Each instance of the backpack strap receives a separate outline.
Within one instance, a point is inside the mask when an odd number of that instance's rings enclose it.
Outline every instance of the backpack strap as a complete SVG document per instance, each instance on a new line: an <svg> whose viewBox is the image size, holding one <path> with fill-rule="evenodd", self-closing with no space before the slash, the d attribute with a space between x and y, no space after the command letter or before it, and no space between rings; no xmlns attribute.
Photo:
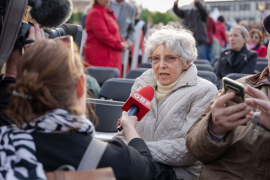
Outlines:
<svg viewBox="0 0 270 180"><path fill-rule="evenodd" d="M88 146L88 147L85 152L78 167L77 171L83 171L96 169L97 166L108 144L108 143L98 140L94 138L93 137L91 141Z"/></svg>

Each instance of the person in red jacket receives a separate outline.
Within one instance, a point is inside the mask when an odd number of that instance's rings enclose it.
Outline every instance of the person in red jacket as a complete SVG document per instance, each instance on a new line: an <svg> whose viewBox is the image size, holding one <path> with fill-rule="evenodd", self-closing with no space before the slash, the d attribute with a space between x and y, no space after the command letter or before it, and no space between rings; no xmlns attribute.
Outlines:
<svg viewBox="0 0 270 180"><path fill-rule="evenodd" d="M87 38L84 51L86 66L92 66L113 67L118 68L120 73L120 78L122 75L122 52L128 48L128 44L121 38L118 25L115 17L111 11L107 8L111 0L95 0L93 7L88 14L86 20L86 31L88 35Z"/></svg>
<svg viewBox="0 0 270 180"><path fill-rule="evenodd" d="M206 45L206 55L207 61L208 59L211 63L212 57L213 59L212 53L214 38L214 37L216 30L215 23L213 19L209 16L208 15L207 28L208 42L204 45Z"/></svg>
<svg viewBox="0 0 270 180"><path fill-rule="evenodd" d="M222 47L226 47L226 46L228 42L227 38L226 33L224 22L225 20L223 16L219 16L218 19L215 24L216 24L216 30L215 37L219 40L221 48Z"/></svg>
<svg viewBox="0 0 270 180"><path fill-rule="evenodd" d="M260 30L256 28L254 28L249 31L249 39L247 45L249 50L253 50L257 52L258 53L258 57L261 58L265 58L267 54L267 50L266 45L265 47L262 43L262 34Z"/></svg>

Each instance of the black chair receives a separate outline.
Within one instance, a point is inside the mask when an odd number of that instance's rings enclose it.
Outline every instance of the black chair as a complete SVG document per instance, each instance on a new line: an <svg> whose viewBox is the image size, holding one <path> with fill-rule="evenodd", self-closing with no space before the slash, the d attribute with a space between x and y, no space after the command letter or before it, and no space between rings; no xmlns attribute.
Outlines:
<svg viewBox="0 0 270 180"><path fill-rule="evenodd" d="M231 73L225 76L231 79L236 80L246 76L253 75L251 74L247 74L235 73Z"/></svg>
<svg viewBox="0 0 270 180"><path fill-rule="evenodd" d="M206 71L198 71L197 73L197 77L198 76L211 82L214 84L216 84L217 80L217 79L216 75L212 72Z"/></svg>
<svg viewBox="0 0 270 180"><path fill-rule="evenodd" d="M141 63L139 66L139 68L152 68L151 64L149 63Z"/></svg>
<svg viewBox="0 0 270 180"><path fill-rule="evenodd" d="M135 81L133 80L135 79L127 79L114 78L107 80L102 86L99 95L100 97L104 97L106 99L112 99L116 101L125 101L129 98L131 90L131 88Z"/></svg>
<svg viewBox="0 0 270 180"><path fill-rule="evenodd" d="M268 59L266 58L257 58L257 62L268 62Z"/></svg>
<svg viewBox="0 0 270 180"><path fill-rule="evenodd" d="M98 124L95 129L96 129L95 137L101 140L105 141L109 141L112 137L118 130L117 129L117 123L118 119L122 116L122 112L121 107L123 106L124 102L112 101L96 99L95 99L90 98L86 100L87 104L91 105L95 112L98 118ZM90 109L89 112L90 120L93 119L93 114L92 116Z"/></svg>
<svg viewBox="0 0 270 180"><path fill-rule="evenodd" d="M268 68L268 61L264 62L258 61L260 62L257 62L256 66L255 71L262 72L267 66Z"/></svg>
<svg viewBox="0 0 270 180"><path fill-rule="evenodd" d="M130 71L129 72L126 76L125 78L130 79L135 79L143 74L145 71L149 70L149 68L138 68L134 69Z"/></svg>
<svg viewBox="0 0 270 180"><path fill-rule="evenodd" d="M102 86L103 83L107 80L111 78L119 78L119 74L120 74L118 69L117 68L101 67L88 67L87 70L90 76L94 77L96 79L100 86Z"/></svg>
<svg viewBox="0 0 270 180"><path fill-rule="evenodd" d="M211 65L209 61L208 60L198 59L194 61L194 64L197 64L195 65L200 64L204 64Z"/></svg>
<svg viewBox="0 0 270 180"><path fill-rule="evenodd" d="M197 68L197 70L202 71L208 71L213 72L214 70L212 66L211 65L203 64L195 64Z"/></svg>

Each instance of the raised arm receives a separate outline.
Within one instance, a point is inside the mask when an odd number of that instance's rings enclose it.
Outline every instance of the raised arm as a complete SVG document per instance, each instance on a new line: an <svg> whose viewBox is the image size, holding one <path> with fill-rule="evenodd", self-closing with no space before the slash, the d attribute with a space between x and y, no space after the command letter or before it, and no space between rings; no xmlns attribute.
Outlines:
<svg viewBox="0 0 270 180"><path fill-rule="evenodd" d="M198 0L196 3L195 1L195 6L196 6L200 14L203 21L207 22L208 16L206 9Z"/></svg>
<svg viewBox="0 0 270 180"><path fill-rule="evenodd" d="M175 14L179 16L179 17L183 19L184 17L185 19L185 11L178 8L178 0L174 2L174 5L173 10Z"/></svg>

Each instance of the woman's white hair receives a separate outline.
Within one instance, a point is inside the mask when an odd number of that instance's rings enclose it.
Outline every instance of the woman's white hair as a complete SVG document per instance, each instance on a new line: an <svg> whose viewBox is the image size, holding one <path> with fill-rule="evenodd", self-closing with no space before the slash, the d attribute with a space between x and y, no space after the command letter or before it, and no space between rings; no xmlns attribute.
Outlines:
<svg viewBox="0 0 270 180"><path fill-rule="evenodd" d="M196 42L193 36L192 32L186 29L181 26L174 24L176 25L170 25L164 26L159 30L155 31L148 39L146 43L146 53L148 57L152 56L153 52L158 45L163 49L163 45L166 47L167 51L171 52L177 55L181 58L184 65L187 65L188 62L192 63L196 59L198 55L196 47Z"/></svg>
<svg viewBox="0 0 270 180"><path fill-rule="evenodd" d="M241 31L241 34L243 38L246 38L246 42L248 42L249 36L249 34L246 28L238 24L234 26L230 29L232 30L233 29L237 29Z"/></svg>

